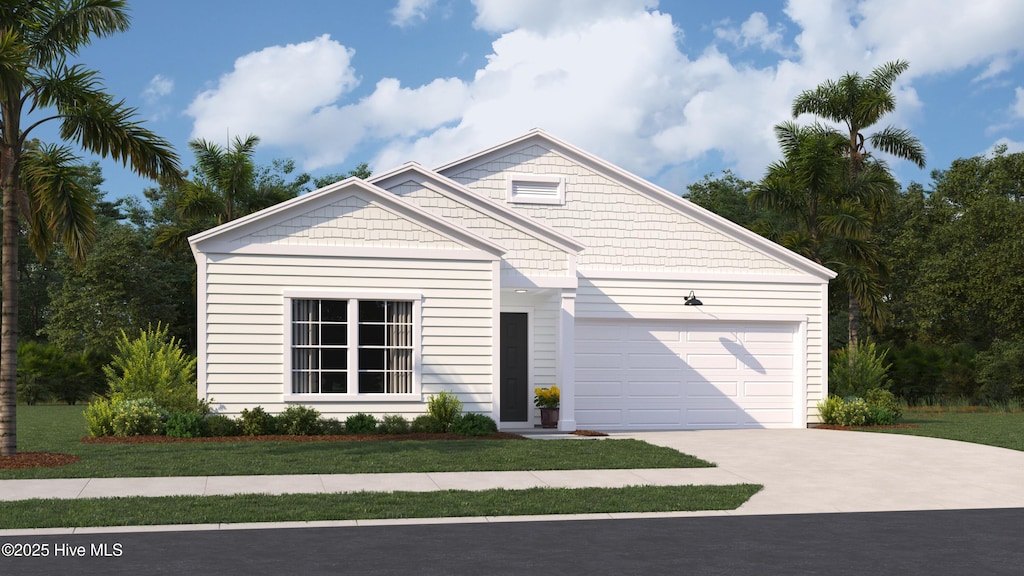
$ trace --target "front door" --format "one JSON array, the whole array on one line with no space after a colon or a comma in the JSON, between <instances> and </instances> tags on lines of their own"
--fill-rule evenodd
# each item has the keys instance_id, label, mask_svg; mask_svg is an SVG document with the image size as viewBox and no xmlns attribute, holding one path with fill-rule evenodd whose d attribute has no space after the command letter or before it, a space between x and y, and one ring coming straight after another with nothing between
<instances>
[{"instance_id":1,"label":"front door","mask_svg":"<svg viewBox=\"0 0 1024 576\"><path fill-rule=\"evenodd\" d=\"M500 421L505 422L527 422L529 414L528 349L528 313L501 313L500 318L501 357L500 374L501 385L500 396Z\"/></svg>"}]
</instances>

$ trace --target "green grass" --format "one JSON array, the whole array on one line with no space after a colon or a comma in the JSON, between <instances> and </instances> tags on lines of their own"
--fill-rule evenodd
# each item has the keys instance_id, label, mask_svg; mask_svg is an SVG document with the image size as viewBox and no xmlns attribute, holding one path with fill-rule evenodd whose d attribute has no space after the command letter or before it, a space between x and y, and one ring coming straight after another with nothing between
<instances>
[{"instance_id":1,"label":"green grass","mask_svg":"<svg viewBox=\"0 0 1024 576\"><path fill-rule=\"evenodd\" d=\"M1006 412L949 408L907 408L902 423L917 426L912 428L866 428L862 429L875 432L914 435L963 441L1024 451L1024 412Z\"/></svg>"},{"instance_id":2,"label":"green grass","mask_svg":"<svg viewBox=\"0 0 1024 576\"><path fill-rule=\"evenodd\" d=\"M420 493L412 492L331 494L253 495L194 497L127 498L68 500L34 500L0 503L0 529L178 524L303 521L403 518L468 517L522 515L730 510L740 506L762 488L758 485L742 484L729 486L647 486L620 488L590 488L578 489L536 488L524 490L448 491Z\"/></svg>"},{"instance_id":3,"label":"green grass","mask_svg":"<svg viewBox=\"0 0 1024 576\"><path fill-rule=\"evenodd\" d=\"M86 435L80 407L50 406L20 406L18 410L19 451L42 451L78 455L83 461L63 467L20 470L0 470L0 479L33 478L133 477L414 472L547 470L711 467L711 463L665 448L630 439L525 441L517 440L401 441L359 442L241 442L142 444L84 444L79 440Z\"/></svg>"}]
</instances>

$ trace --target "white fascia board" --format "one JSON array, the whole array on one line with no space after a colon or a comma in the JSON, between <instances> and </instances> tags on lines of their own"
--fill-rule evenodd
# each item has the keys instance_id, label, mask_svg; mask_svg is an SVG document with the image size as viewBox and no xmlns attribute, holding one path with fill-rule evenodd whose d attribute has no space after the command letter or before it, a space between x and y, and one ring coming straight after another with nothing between
<instances>
[{"instance_id":1,"label":"white fascia board","mask_svg":"<svg viewBox=\"0 0 1024 576\"><path fill-rule=\"evenodd\" d=\"M400 198L361 179L353 177L330 185L305 195L287 201L190 237L189 242L194 251L207 252L210 244L217 244L221 252L232 239L243 235L252 228L270 226L304 212L311 211L333 202L336 196L349 192L375 202L382 208L423 226L428 229L467 247L500 256L507 252L503 246L452 223L439 218ZM238 252L236 247L230 252ZM216 239L223 242L211 242Z\"/></svg>"},{"instance_id":2,"label":"white fascia board","mask_svg":"<svg viewBox=\"0 0 1024 576\"><path fill-rule=\"evenodd\" d=\"M492 218L521 231L543 242L569 253L578 254L587 247L574 238L489 199L442 175L424 168L417 163L409 163L369 181L382 188L390 188L410 181L455 200L469 205Z\"/></svg>"},{"instance_id":3,"label":"white fascia board","mask_svg":"<svg viewBox=\"0 0 1024 576\"><path fill-rule=\"evenodd\" d=\"M464 158L435 168L436 173L446 174L456 168L465 169L484 163L495 157L541 142L556 151L564 154L636 192L686 215L696 221L718 230L753 249L805 273L820 277L826 280L835 278L837 273L808 259L718 215L678 196L642 178L554 137L540 129L535 129L519 137Z\"/></svg>"},{"instance_id":4,"label":"white fascia board","mask_svg":"<svg viewBox=\"0 0 1024 576\"><path fill-rule=\"evenodd\" d=\"M245 245L232 245L226 242L220 243L214 242L204 246L204 254L210 255L215 254L282 256L333 257L410 260L500 261L500 256L487 251L469 248L460 250L453 250L422 248L400 248L345 246L297 245L273 244Z\"/></svg>"},{"instance_id":5,"label":"white fascia board","mask_svg":"<svg viewBox=\"0 0 1024 576\"><path fill-rule=\"evenodd\" d=\"M685 281L700 282L741 283L746 284L755 283L827 285L827 280L820 277L804 274L787 275L783 274L726 274L704 271L698 271L682 273L677 272L671 273L648 271L592 270L577 270L577 277L591 280L637 280L674 282Z\"/></svg>"}]
</instances>

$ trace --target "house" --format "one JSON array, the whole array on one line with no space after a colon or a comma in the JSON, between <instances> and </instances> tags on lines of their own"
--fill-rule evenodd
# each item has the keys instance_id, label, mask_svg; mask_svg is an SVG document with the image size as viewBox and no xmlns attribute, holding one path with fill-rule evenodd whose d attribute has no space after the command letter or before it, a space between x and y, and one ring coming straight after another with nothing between
<instances>
[{"instance_id":1,"label":"house","mask_svg":"<svg viewBox=\"0 0 1024 576\"><path fill-rule=\"evenodd\" d=\"M298 403L339 419L355 413L419 415L430 395L445 390L459 395L465 410L491 415L505 431L536 426L540 417L532 402L534 388L558 384L562 392L560 430L804 427L817 419L815 403L826 395L827 288L833 272L542 131L536 131L432 170L411 162L366 181L350 178L189 238L198 265L199 397L210 399L217 411L233 415L259 404L272 413Z\"/></svg>"}]
</instances>

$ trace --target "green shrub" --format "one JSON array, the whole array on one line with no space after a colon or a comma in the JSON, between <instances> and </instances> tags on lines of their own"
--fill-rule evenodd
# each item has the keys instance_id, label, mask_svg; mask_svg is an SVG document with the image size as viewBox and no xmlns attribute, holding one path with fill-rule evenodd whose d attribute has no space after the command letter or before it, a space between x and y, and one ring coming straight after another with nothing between
<instances>
[{"instance_id":1,"label":"green shrub","mask_svg":"<svg viewBox=\"0 0 1024 576\"><path fill-rule=\"evenodd\" d=\"M164 428L165 434L169 437L186 438L198 438L206 435L205 430L205 420L202 414L195 412L173 412L168 415Z\"/></svg>"},{"instance_id":2,"label":"green shrub","mask_svg":"<svg viewBox=\"0 0 1024 576\"><path fill-rule=\"evenodd\" d=\"M870 409L867 404L863 399L855 397L843 399L843 402L838 412L838 424L844 426L863 426L868 425L870 417Z\"/></svg>"},{"instance_id":3,"label":"green shrub","mask_svg":"<svg viewBox=\"0 0 1024 576\"><path fill-rule=\"evenodd\" d=\"M309 407L298 405L289 406L276 417L278 433L301 436L312 435L317 435L321 433L320 418L320 413L316 410Z\"/></svg>"},{"instance_id":4,"label":"green shrub","mask_svg":"<svg viewBox=\"0 0 1024 576\"><path fill-rule=\"evenodd\" d=\"M865 342L858 345L854 352L847 348L835 351L830 354L829 369L829 385L833 394L844 398L850 396L863 397L867 391L877 388L888 388L891 383L887 375L889 366L885 361L885 351L878 349L874 343Z\"/></svg>"},{"instance_id":5,"label":"green shrub","mask_svg":"<svg viewBox=\"0 0 1024 576\"><path fill-rule=\"evenodd\" d=\"M915 343L911 343L899 350L890 349L887 355L887 362L891 363L889 374L892 380L891 390L910 404L915 405L923 399L941 397L947 399L962 397L972 398L976 396L978 385L975 374L975 351L970 345L962 344L950 347Z\"/></svg>"},{"instance_id":6,"label":"green shrub","mask_svg":"<svg viewBox=\"0 0 1024 576\"><path fill-rule=\"evenodd\" d=\"M344 426L347 434L373 434L377 433L378 421L373 415L363 413L357 413L346 418Z\"/></svg>"},{"instance_id":7,"label":"green shrub","mask_svg":"<svg viewBox=\"0 0 1024 576\"><path fill-rule=\"evenodd\" d=\"M199 411L196 383L196 359L183 352L178 341L168 336L168 327L159 325L154 330L151 326L132 341L123 331L116 343L117 351L110 363L102 368L110 387L111 396L115 401L145 398L151 398L161 407L167 410L182 412Z\"/></svg>"},{"instance_id":8,"label":"green shrub","mask_svg":"<svg viewBox=\"0 0 1024 576\"><path fill-rule=\"evenodd\" d=\"M498 431L497 425L493 419L483 414L475 413L465 413L458 417L454 422L450 431L456 434L470 436L483 436L493 434Z\"/></svg>"},{"instance_id":9,"label":"green shrub","mask_svg":"<svg viewBox=\"0 0 1024 576\"><path fill-rule=\"evenodd\" d=\"M988 350L977 354L976 358L978 389L978 400L988 404L1003 404L1013 399L1019 400L1024 399L1024 341L1015 341L995 340Z\"/></svg>"},{"instance_id":10,"label":"green shrub","mask_svg":"<svg viewBox=\"0 0 1024 576\"><path fill-rule=\"evenodd\" d=\"M164 430L164 424L167 414L157 404L153 399L146 398L114 401L111 424L115 436L138 436L161 435Z\"/></svg>"},{"instance_id":11,"label":"green shrub","mask_svg":"<svg viewBox=\"0 0 1024 576\"><path fill-rule=\"evenodd\" d=\"M819 418L823 424L832 425L839 425L840 415L840 411L843 405L843 399L837 396L832 395L817 403L817 408L819 412Z\"/></svg>"},{"instance_id":12,"label":"green shrub","mask_svg":"<svg viewBox=\"0 0 1024 576\"><path fill-rule=\"evenodd\" d=\"M212 437L224 437L237 436L240 432L239 425L237 421L223 414L212 414L206 417L206 433Z\"/></svg>"},{"instance_id":13,"label":"green shrub","mask_svg":"<svg viewBox=\"0 0 1024 576\"><path fill-rule=\"evenodd\" d=\"M72 405L102 391L103 385L100 367L103 363L95 353L66 353L56 345L42 342L25 341L18 344L17 388L19 399L28 404L35 404L52 398Z\"/></svg>"},{"instance_id":14,"label":"green shrub","mask_svg":"<svg viewBox=\"0 0 1024 576\"><path fill-rule=\"evenodd\" d=\"M251 436L258 436L276 434L276 420L274 416L269 414L259 405L251 409L243 409L240 415L238 425L242 435Z\"/></svg>"},{"instance_id":15,"label":"green shrub","mask_svg":"<svg viewBox=\"0 0 1024 576\"><path fill-rule=\"evenodd\" d=\"M433 416L428 414L424 414L416 417L412 422L410 428L411 432L419 434L426 433L430 434L444 432L441 423Z\"/></svg>"},{"instance_id":16,"label":"green shrub","mask_svg":"<svg viewBox=\"0 0 1024 576\"><path fill-rule=\"evenodd\" d=\"M890 426L896 424L897 418L893 411L887 408L879 406L874 406L868 405L869 415L867 425L873 425Z\"/></svg>"},{"instance_id":17,"label":"green shrub","mask_svg":"<svg viewBox=\"0 0 1024 576\"><path fill-rule=\"evenodd\" d=\"M393 435L408 434L410 431L410 425L403 415L385 415L378 426L378 431L380 434Z\"/></svg>"},{"instance_id":18,"label":"green shrub","mask_svg":"<svg viewBox=\"0 0 1024 576\"><path fill-rule=\"evenodd\" d=\"M449 432L453 423L462 411L462 403L455 394L444 391L431 396L428 401L427 412L432 416L440 423L443 432Z\"/></svg>"},{"instance_id":19,"label":"green shrub","mask_svg":"<svg viewBox=\"0 0 1024 576\"><path fill-rule=\"evenodd\" d=\"M83 413L87 423L87 428L91 437L101 437L114 435L113 422L114 411L113 404L110 399L100 397L94 399L86 408Z\"/></svg>"},{"instance_id":20,"label":"green shrub","mask_svg":"<svg viewBox=\"0 0 1024 576\"><path fill-rule=\"evenodd\" d=\"M344 424L336 418L322 418L319 423L321 434L326 435L341 435L345 433Z\"/></svg>"},{"instance_id":21,"label":"green shrub","mask_svg":"<svg viewBox=\"0 0 1024 576\"><path fill-rule=\"evenodd\" d=\"M890 413L893 421L888 423L890 425L902 418L902 407L892 392L882 389L874 389L868 391L865 396L865 401L869 407L882 409ZM881 424L880 421L875 423Z\"/></svg>"}]
</instances>

